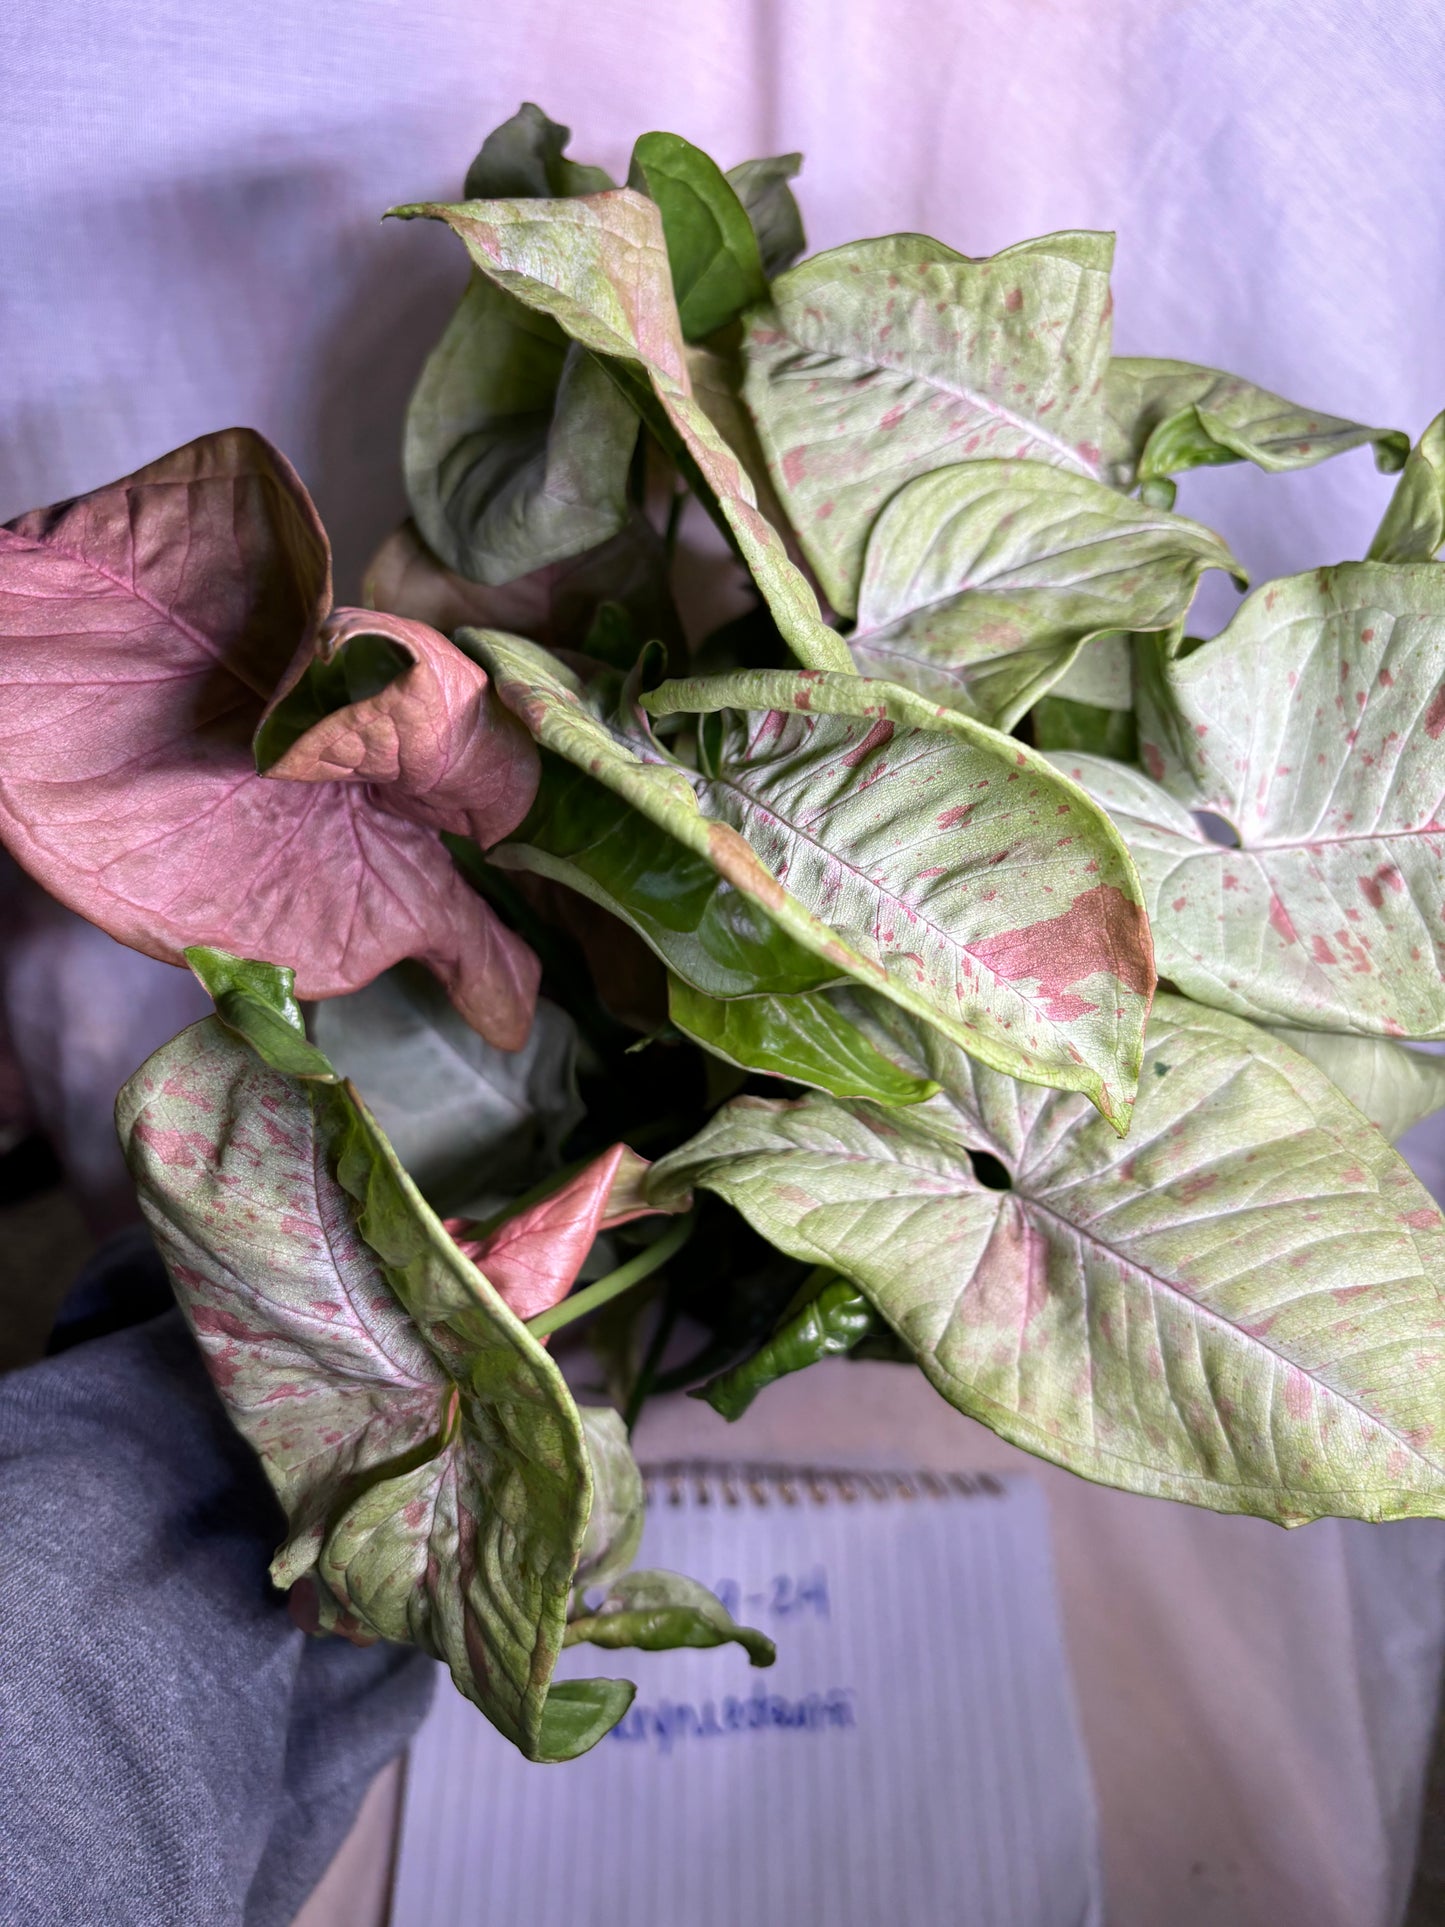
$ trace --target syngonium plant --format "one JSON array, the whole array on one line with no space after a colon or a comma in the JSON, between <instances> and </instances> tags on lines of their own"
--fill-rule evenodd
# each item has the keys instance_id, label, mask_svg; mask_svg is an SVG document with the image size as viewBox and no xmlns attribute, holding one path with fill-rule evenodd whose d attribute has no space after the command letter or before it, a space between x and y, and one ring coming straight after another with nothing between
<instances>
[{"instance_id":1,"label":"syngonium plant","mask_svg":"<svg viewBox=\"0 0 1445 1927\"><path fill-rule=\"evenodd\" d=\"M446 223L467 250L471 278L412 396L403 455L412 519L375 558L364 609L333 609L327 536L290 465L253 432L214 433L80 499L20 517L0 535L0 828L11 851L53 894L130 945L198 972L217 1010L154 1055L120 1094L118 1123L145 1210L218 1390L263 1463L289 1521L271 1572L309 1629L417 1642L530 1758L570 1758L617 1722L633 1689L614 1678L552 1680L560 1647L742 1643L759 1664L772 1650L691 1579L635 1569L643 1491L626 1432L650 1391L688 1386L730 1418L780 1375L843 1352L912 1359L948 1401L1030 1451L1105 1484L1282 1521L1445 1515L1445 1228L1390 1140L1445 1100L1445 1060L1405 1047L1445 1031L1445 429L1406 437L1316 413L1214 369L1110 353L1109 235L1064 232L979 260L915 233L855 242L806 259L788 155L722 171L676 135L643 136L624 186L565 157L567 133L530 106L487 138L458 201L392 210ZM1211 641L1185 635L1201 573L1244 574L1219 536L1174 511L1176 477L1203 464L1293 470L1365 443L1399 481L1367 556L1257 588ZM685 504L709 516L749 598L684 633L672 595ZM546 1340L586 1316L590 1347L563 1377Z\"/></svg>"}]
</instances>

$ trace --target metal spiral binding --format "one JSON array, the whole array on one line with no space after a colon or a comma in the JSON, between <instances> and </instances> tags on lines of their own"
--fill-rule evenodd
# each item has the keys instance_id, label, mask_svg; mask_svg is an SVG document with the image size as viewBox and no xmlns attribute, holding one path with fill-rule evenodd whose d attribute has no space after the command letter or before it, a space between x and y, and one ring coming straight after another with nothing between
<instances>
[{"instance_id":1,"label":"metal spiral binding","mask_svg":"<svg viewBox=\"0 0 1445 1927\"><path fill-rule=\"evenodd\" d=\"M764 1508L775 1503L792 1508L802 1503L854 1505L865 1499L871 1501L1002 1497L1006 1487L997 1475L987 1472L885 1471L765 1464L724 1464L695 1461L679 1461L641 1466L646 1504L738 1507L745 1503Z\"/></svg>"}]
</instances>

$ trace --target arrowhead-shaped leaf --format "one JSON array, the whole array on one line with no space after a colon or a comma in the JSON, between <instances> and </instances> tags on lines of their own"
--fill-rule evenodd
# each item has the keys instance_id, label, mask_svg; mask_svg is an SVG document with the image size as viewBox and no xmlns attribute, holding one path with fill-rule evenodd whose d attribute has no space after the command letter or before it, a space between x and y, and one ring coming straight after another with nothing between
<instances>
[{"instance_id":1,"label":"arrowhead-shaped leaf","mask_svg":"<svg viewBox=\"0 0 1445 1927\"><path fill-rule=\"evenodd\" d=\"M766 294L766 284L757 236L735 189L710 157L676 134L657 132L643 135L634 146L628 185L652 199L660 210L682 335L688 341L700 340L718 330Z\"/></svg>"},{"instance_id":2,"label":"arrowhead-shaped leaf","mask_svg":"<svg viewBox=\"0 0 1445 1927\"><path fill-rule=\"evenodd\" d=\"M1268 1022L1381 1036L1445 1037L1445 920L1442 916L1445 776L1445 579L1437 568L1354 564L1276 582L1251 596L1223 634L1179 660L1142 653L1138 695L1141 757L1160 784L1115 766L1058 758L1113 814L1139 863L1161 974L1202 1001ZM1233 827L1240 848L1210 842L1190 812L1209 812Z\"/></svg>"},{"instance_id":3,"label":"arrowhead-shaped leaf","mask_svg":"<svg viewBox=\"0 0 1445 1927\"><path fill-rule=\"evenodd\" d=\"M1330 1513L1369 1519L1445 1514L1445 1225L1409 1169L1314 1066L1248 1025L1171 995L1157 1000L1132 1135L1121 1145L1078 1097L1046 1093L997 1077L932 1032L873 1002L904 1063L945 1086L931 1103L896 1112L812 1095L793 1104L737 1099L690 1144L653 1168L656 1195L694 1184L719 1192L782 1250L849 1275L905 1341L942 1395L1013 1442L1104 1484L1294 1523ZM975 1176L970 1150L1002 1162L1012 1188L992 1189Z\"/></svg>"},{"instance_id":4,"label":"arrowhead-shaped leaf","mask_svg":"<svg viewBox=\"0 0 1445 1927\"><path fill-rule=\"evenodd\" d=\"M1280 1042L1300 1052L1325 1073L1342 1092L1391 1142L1445 1105L1445 1058L1380 1038L1278 1028L1271 1032Z\"/></svg>"},{"instance_id":5,"label":"arrowhead-shaped leaf","mask_svg":"<svg viewBox=\"0 0 1445 1927\"><path fill-rule=\"evenodd\" d=\"M464 1023L426 974L404 964L356 994L317 1005L312 1018L315 1041L340 1073L366 1092L368 1105L408 1173L439 1215L486 1219L560 1167L561 1145L584 1116L576 1085L578 1038L571 1017L545 998L539 1001L534 1024L521 1051L498 1051Z\"/></svg>"},{"instance_id":6,"label":"arrowhead-shaped leaf","mask_svg":"<svg viewBox=\"0 0 1445 1927\"><path fill-rule=\"evenodd\" d=\"M780 535L762 517L741 462L692 395L659 211L651 201L629 189L579 200L425 204L391 210L402 218L427 217L445 221L462 239L475 266L486 278L556 325L607 366L729 530L792 650L809 667L847 669L852 666L841 638L823 624L812 589L787 557Z\"/></svg>"},{"instance_id":7,"label":"arrowhead-shaped leaf","mask_svg":"<svg viewBox=\"0 0 1445 1927\"><path fill-rule=\"evenodd\" d=\"M787 269L804 251L806 243L800 210L788 183L802 171L803 155L797 152L745 162L727 170L726 178L744 207L756 235L765 276L771 279Z\"/></svg>"},{"instance_id":8,"label":"arrowhead-shaped leaf","mask_svg":"<svg viewBox=\"0 0 1445 1927\"><path fill-rule=\"evenodd\" d=\"M1445 413L1432 420L1406 460L1384 517L1368 551L1368 560L1391 563L1427 562L1433 560L1445 543Z\"/></svg>"},{"instance_id":9,"label":"arrowhead-shaped leaf","mask_svg":"<svg viewBox=\"0 0 1445 1927\"><path fill-rule=\"evenodd\" d=\"M437 973L468 1020L499 1044L517 1046L525 1037L536 987L536 962L462 880L433 832L398 812L412 806L403 783L287 782L257 776L249 742L277 685L293 665L315 653L330 604L329 548L308 496L284 458L251 431L233 430L204 438L76 501L21 517L0 536L0 833L15 856L53 895L135 949L178 964L187 944L276 959L294 969L301 997L328 997L359 987L402 956L417 956ZM514 776L525 766L506 727L492 738ZM427 728L477 721L448 712L429 717ZM515 817L526 809L526 784L511 784Z\"/></svg>"},{"instance_id":10,"label":"arrowhead-shaped leaf","mask_svg":"<svg viewBox=\"0 0 1445 1927\"><path fill-rule=\"evenodd\" d=\"M986 1063L1027 1080L1086 1091L1121 1130L1126 1127L1154 976L1150 943L1132 864L1111 824L1075 789L1051 784L1044 759L953 710L885 682L761 671L665 684L642 700L650 712L738 710L748 713L725 724L698 792L708 813L736 827L794 898L881 976L884 995L939 1027ZM868 972L854 964L849 974L866 983Z\"/></svg>"},{"instance_id":11,"label":"arrowhead-shaped leaf","mask_svg":"<svg viewBox=\"0 0 1445 1927\"><path fill-rule=\"evenodd\" d=\"M849 647L863 674L887 677L1006 730L1058 679L1087 639L1117 631L1146 632L1167 629L1183 618L1204 569L1219 568L1244 581L1243 571L1220 538L1201 525L1130 500L1091 478L1041 463L974 460L935 470L904 485L872 524Z\"/></svg>"},{"instance_id":12,"label":"arrowhead-shaped leaf","mask_svg":"<svg viewBox=\"0 0 1445 1927\"><path fill-rule=\"evenodd\" d=\"M1028 242L988 259L971 260L938 242L908 234L848 244L812 258L773 282L769 305L752 316L745 345L748 397L779 494L830 603L846 615L856 613L867 539L879 512L904 484L930 471L968 459L1022 457L1097 477L1104 421L1099 389L1109 357L1111 235L1066 232Z\"/></svg>"},{"instance_id":13,"label":"arrowhead-shaped leaf","mask_svg":"<svg viewBox=\"0 0 1445 1927\"><path fill-rule=\"evenodd\" d=\"M290 1080L265 1065L214 1018L190 1028L149 1060L121 1093L117 1122L144 1209L212 1375L236 1423L257 1452L287 1516L289 1533L271 1568L278 1586L311 1580L321 1627L415 1643L447 1662L458 1687L531 1758L547 1756L547 1696L591 1500L591 1472L577 1411L555 1366L443 1231L351 1089Z\"/></svg>"},{"instance_id":14,"label":"arrowhead-shaped leaf","mask_svg":"<svg viewBox=\"0 0 1445 1927\"><path fill-rule=\"evenodd\" d=\"M737 1066L824 1089L837 1097L864 1097L886 1104L913 1104L933 1095L937 1086L901 1070L875 1048L825 992L711 999L674 975L669 983L669 1014L675 1026L716 1055Z\"/></svg>"},{"instance_id":15,"label":"arrowhead-shaped leaf","mask_svg":"<svg viewBox=\"0 0 1445 1927\"><path fill-rule=\"evenodd\" d=\"M1110 361L1104 387L1107 418L1104 458L1106 475L1117 487L1166 482L1169 477L1197 467L1247 460L1268 473L1307 467L1366 443L1374 445L1377 466L1388 473L1400 468L1409 450L1408 438L1396 430L1377 429L1298 406L1243 379L1188 362L1138 357L1117 357Z\"/></svg>"},{"instance_id":16,"label":"arrowhead-shaped leaf","mask_svg":"<svg viewBox=\"0 0 1445 1927\"><path fill-rule=\"evenodd\" d=\"M609 1649L632 1648L651 1651L715 1647L729 1643L741 1644L754 1667L773 1665L777 1653L772 1641L761 1633L737 1624L717 1597L697 1582L667 1570L638 1570L614 1580L596 1610L582 1613L567 1626L566 1644L586 1642Z\"/></svg>"}]
</instances>

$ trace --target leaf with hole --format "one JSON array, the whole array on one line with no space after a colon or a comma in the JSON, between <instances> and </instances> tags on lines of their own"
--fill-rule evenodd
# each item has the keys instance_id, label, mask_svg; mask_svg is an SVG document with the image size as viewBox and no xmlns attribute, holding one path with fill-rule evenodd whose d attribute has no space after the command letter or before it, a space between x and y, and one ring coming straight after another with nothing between
<instances>
[{"instance_id":1,"label":"leaf with hole","mask_svg":"<svg viewBox=\"0 0 1445 1927\"><path fill-rule=\"evenodd\" d=\"M674 1187L714 1190L793 1257L842 1271L899 1334L942 1395L1014 1443L1103 1484L1293 1523L1328 1514L1362 1517L1445 1516L1445 1224L1404 1162L1310 1062L1238 1019L1162 994L1154 1009L1132 1135L1121 1144L1080 1098L1013 1083L970 1059L939 1033L870 998L876 1041L944 1088L930 1103L896 1111L814 1095L789 1103L739 1098L651 1174L660 1203ZM985 1187L970 1162L977 1149L999 1159L1012 1181L1007 1191Z\"/></svg>"},{"instance_id":2,"label":"leaf with hole","mask_svg":"<svg viewBox=\"0 0 1445 1927\"><path fill-rule=\"evenodd\" d=\"M1445 573L1430 565L1349 564L1274 583L1252 595L1223 634L1178 660L1141 651L1138 682L1140 755L1155 778L1062 755L1055 760L1113 814L1139 865L1161 973L1192 997L1267 1023L1389 1037L1445 1038L1445 919L1440 882L1445 850ZM1238 837L1238 848L1212 842L1194 819L1198 811L1222 818Z\"/></svg>"}]
</instances>

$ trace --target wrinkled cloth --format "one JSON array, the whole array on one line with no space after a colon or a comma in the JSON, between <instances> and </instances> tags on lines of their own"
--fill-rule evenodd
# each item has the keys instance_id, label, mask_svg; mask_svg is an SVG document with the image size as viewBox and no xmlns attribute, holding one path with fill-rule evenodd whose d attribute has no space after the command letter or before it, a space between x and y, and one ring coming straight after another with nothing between
<instances>
[{"instance_id":1,"label":"wrinkled cloth","mask_svg":"<svg viewBox=\"0 0 1445 1927\"><path fill-rule=\"evenodd\" d=\"M306 1639L266 1577L283 1518L249 1449L230 1424L175 1306L127 1328L89 1336L163 1299L166 1279L153 1249L133 1232L99 1254L68 1301L55 1342L69 1348L0 1382L0 1922L20 1927L287 1927L343 1841L371 1779L405 1746L430 1702L435 1665L410 1649Z\"/></svg>"}]
</instances>

